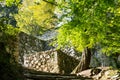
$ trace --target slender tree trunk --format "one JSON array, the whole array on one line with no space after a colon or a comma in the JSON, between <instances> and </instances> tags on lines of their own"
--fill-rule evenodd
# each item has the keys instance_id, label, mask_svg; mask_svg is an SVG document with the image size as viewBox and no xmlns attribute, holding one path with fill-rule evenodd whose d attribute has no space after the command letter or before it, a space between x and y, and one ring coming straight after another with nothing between
<instances>
[{"instance_id":1,"label":"slender tree trunk","mask_svg":"<svg viewBox=\"0 0 120 80\"><path fill-rule=\"evenodd\" d=\"M82 53L81 61L79 63L77 67L73 70L71 74L74 74L80 72L84 70L89 69L89 67L91 59L91 50L89 48L85 48L83 52Z\"/></svg>"}]
</instances>

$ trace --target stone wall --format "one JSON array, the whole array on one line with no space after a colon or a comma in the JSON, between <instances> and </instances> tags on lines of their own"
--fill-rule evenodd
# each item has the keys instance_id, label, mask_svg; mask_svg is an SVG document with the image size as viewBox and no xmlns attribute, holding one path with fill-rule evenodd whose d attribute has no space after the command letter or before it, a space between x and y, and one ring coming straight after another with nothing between
<instances>
[{"instance_id":1,"label":"stone wall","mask_svg":"<svg viewBox=\"0 0 120 80\"><path fill-rule=\"evenodd\" d=\"M70 56L69 56L61 51L59 50L55 51L57 50L48 50L50 51L45 51L32 54L25 54L24 59L24 66L30 69L33 69L39 71L49 72L54 73L69 73L76 67L79 62L79 61L74 58Z\"/></svg>"},{"instance_id":2,"label":"stone wall","mask_svg":"<svg viewBox=\"0 0 120 80\"><path fill-rule=\"evenodd\" d=\"M57 64L56 55L55 57L56 53L56 52L51 50L49 51L44 51L31 54L25 54L24 57L24 66L30 69L33 69L39 71L52 72L53 72L54 69Z\"/></svg>"},{"instance_id":3,"label":"stone wall","mask_svg":"<svg viewBox=\"0 0 120 80\"><path fill-rule=\"evenodd\" d=\"M51 46L47 46L49 45L47 41L44 41L39 39L35 37L30 35L23 32L22 31L19 35L19 54L20 52L19 56L20 54L19 61L21 64L25 61L23 61L24 59L23 58L24 54L29 54L33 53L47 50L51 49Z\"/></svg>"},{"instance_id":4,"label":"stone wall","mask_svg":"<svg viewBox=\"0 0 120 80\"><path fill-rule=\"evenodd\" d=\"M72 57L67 54L69 53L66 53L66 54L59 50L58 51L54 50L53 50L52 46L49 46L49 41L44 41L37 38L28 34L21 32L19 35L19 55L20 53L19 61L23 66L29 68L29 69L33 69L39 71L49 72L54 73L68 73L72 72L72 71L77 65L79 61Z\"/></svg>"}]
</instances>

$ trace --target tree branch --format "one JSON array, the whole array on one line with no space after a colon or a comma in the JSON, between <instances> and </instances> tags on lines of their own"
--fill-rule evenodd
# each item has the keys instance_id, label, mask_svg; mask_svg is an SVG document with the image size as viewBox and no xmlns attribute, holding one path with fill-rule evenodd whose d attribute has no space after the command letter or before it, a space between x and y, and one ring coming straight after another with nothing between
<instances>
[{"instance_id":1,"label":"tree branch","mask_svg":"<svg viewBox=\"0 0 120 80\"><path fill-rule=\"evenodd\" d=\"M53 5L57 6L59 5L55 2L56 3L46 0L42 0L45 2L49 3Z\"/></svg>"}]
</instances>

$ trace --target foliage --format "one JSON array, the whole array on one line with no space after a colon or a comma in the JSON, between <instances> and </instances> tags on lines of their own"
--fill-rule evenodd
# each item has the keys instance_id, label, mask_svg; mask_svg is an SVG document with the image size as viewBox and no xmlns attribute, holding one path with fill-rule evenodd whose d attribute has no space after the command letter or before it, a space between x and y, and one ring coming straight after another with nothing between
<instances>
[{"instance_id":1,"label":"foliage","mask_svg":"<svg viewBox=\"0 0 120 80\"><path fill-rule=\"evenodd\" d=\"M54 11L55 6L51 4L44 1L38 1L38 2L35 0L30 2L29 0L25 0L21 6L20 8L19 6L19 14L15 15L15 17L18 23L17 24L20 28L21 31L32 34L32 35L41 34L44 30L48 29L53 28L54 24L53 22L55 19L53 11Z\"/></svg>"},{"instance_id":2,"label":"foliage","mask_svg":"<svg viewBox=\"0 0 120 80\"><path fill-rule=\"evenodd\" d=\"M15 20L14 15L12 15L17 13L17 5L15 6L15 5L12 5L12 4L14 4L14 2L17 2L18 0L15 1L13 0L13 3L12 2L11 0L6 0L6 2L3 1L2 0L0 5L0 32L5 33L10 35L16 35L18 31L18 28L15 28L16 27L16 24L17 23L16 20ZM7 2L11 2L11 5L8 4Z\"/></svg>"},{"instance_id":3,"label":"foliage","mask_svg":"<svg viewBox=\"0 0 120 80\"><path fill-rule=\"evenodd\" d=\"M18 6L21 1L22 0L6 0L6 5L9 6Z\"/></svg>"},{"instance_id":4,"label":"foliage","mask_svg":"<svg viewBox=\"0 0 120 80\"><path fill-rule=\"evenodd\" d=\"M4 43L5 46L8 47L9 51L12 49L13 51L15 46L12 48L10 45L12 44L8 44L15 39L16 39L16 36L19 32L19 30L16 26L16 20L14 18L13 14L17 13L16 9L17 11L17 7L13 6L8 7L8 6L5 5L7 4L2 5L1 3L0 8L0 16L1 14L0 19L0 42ZM14 11L13 9L14 7ZM11 55L13 55L12 53Z\"/></svg>"},{"instance_id":5,"label":"foliage","mask_svg":"<svg viewBox=\"0 0 120 80\"><path fill-rule=\"evenodd\" d=\"M2 1L0 1L1 2L0 7L0 67L1 71L0 69L1 79L4 80L18 80L22 79L23 80L21 73L23 71L19 71L21 70L16 62L15 56L16 54L15 55L16 50L14 49L16 49L17 37L16 38L18 31L19 33L19 29L16 26L16 20L14 18L13 14L17 13L17 5L14 5L14 2L9 4L8 3L8 2L5 3L5 1L5 0L0 0ZM11 2L12 0L6 0L6 1L8 1ZM14 0L14 1L18 1L16 0Z\"/></svg>"},{"instance_id":6,"label":"foliage","mask_svg":"<svg viewBox=\"0 0 120 80\"><path fill-rule=\"evenodd\" d=\"M63 47L65 45L69 43L70 46L75 46L76 49L80 51L84 51L82 50L86 47L91 48L97 45L101 46L104 52L110 52L108 51L116 52L120 51L119 46L120 42L119 44L120 36L119 38L120 29L119 31L120 26L120 22L119 24L120 18L120 6L119 8L120 1L118 0L109 0L111 1L105 0L101 0L103 1L97 0L65 0L67 1L63 1L60 3L58 3L62 5L58 7L61 8L59 9L65 13L66 12L68 13L64 16L62 17L71 17L71 21L68 22L63 25L62 26L59 30L59 34L57 38L57 40L59 47ZM68 12L66 11L71 10Z\"/></svg>"}]
</instances>

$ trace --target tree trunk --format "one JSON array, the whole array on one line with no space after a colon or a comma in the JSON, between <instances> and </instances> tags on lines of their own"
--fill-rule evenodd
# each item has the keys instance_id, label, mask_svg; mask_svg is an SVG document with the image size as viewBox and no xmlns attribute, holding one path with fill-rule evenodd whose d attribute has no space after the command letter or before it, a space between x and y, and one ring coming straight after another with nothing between
<instances>
[{"instance_id":1,"label":"tree trunk","mask_svg":"<svg viewBox=\"0 0 120 80\"><path fill-rule=\"evenodd\" d=\"M89 67L91 59L91 50L89 48L85 48L83 52L82 53L81 61L79 63L77 67L73 70L71 74L74 74L80 72L84 70L89 69Z\"/></svg>"}]
</instances>

